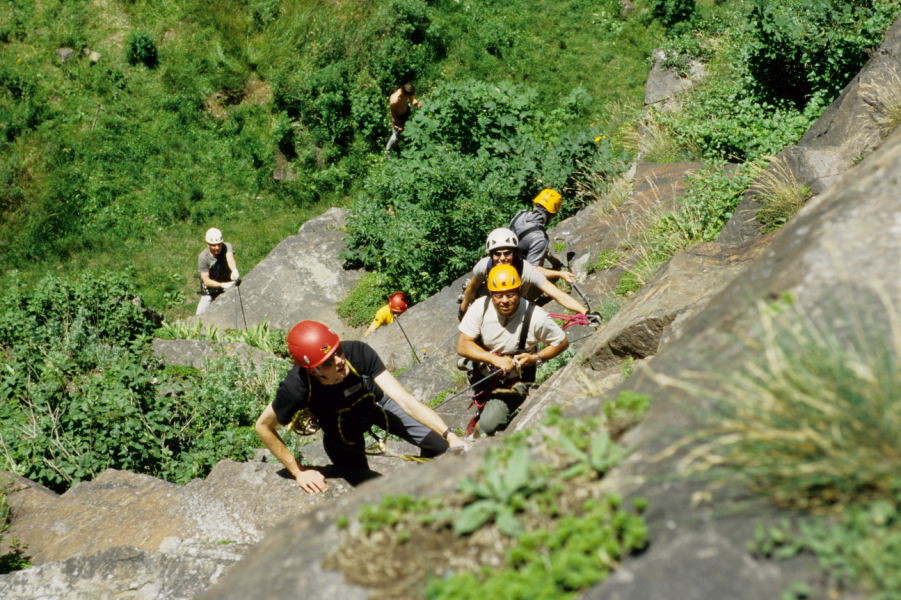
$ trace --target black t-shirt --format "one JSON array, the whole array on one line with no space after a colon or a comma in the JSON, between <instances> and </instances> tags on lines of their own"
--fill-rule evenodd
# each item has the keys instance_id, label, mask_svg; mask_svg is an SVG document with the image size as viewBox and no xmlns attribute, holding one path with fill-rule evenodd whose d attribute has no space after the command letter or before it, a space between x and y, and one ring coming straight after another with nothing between
<instances>
[{"instance_id":1,"label":"black t-shirt","mask_svg":"<svg viewBox=\"0 0 901 600\"><path fill-rule=\"evenodd\" d=\"M308 407L323 429L331 429L337 422L339 413L346 418L350 412L363 419L384 395L373 379L385 371L385 366L377 354L368 344L358 341L342 341L340 345L348 362L353 367L348 375L342 382L332 385L324 385L314 378L308 371L295 364L280 384L272 405L279 423L286 426L298 410Z\"/></svg>"}]
</instances>

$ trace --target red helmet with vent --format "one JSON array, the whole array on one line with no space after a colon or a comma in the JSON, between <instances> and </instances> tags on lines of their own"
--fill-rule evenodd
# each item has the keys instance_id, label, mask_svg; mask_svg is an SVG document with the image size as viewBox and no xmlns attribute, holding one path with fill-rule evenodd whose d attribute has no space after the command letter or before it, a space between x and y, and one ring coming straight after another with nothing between
<instances>
[{"instance_id":1,"label":"red helmet with vent","mask_svg":"<svg viewBox=\"0 0 901 600\"><path fill-rule=\"evenodd\" d=\"M289 351L293 358L295 363L304 368L309 369L317 367L334 354L338 347L340 342L339 336L325 325L316 321L306 320L297 323L289 332L286 340Z\"/></svg>"},{"instance_id":2,"label":"red helmet with vent","mask_svg":"<svg viewBox=\"0 0 901 600\"><path fill-rule=\"evenodd\" d=\"M400 314L406 311L408 307L408 297L402 292L398 291L391 294L388 301L389 308L394 313Z\"/></svg>"}]
</instances>

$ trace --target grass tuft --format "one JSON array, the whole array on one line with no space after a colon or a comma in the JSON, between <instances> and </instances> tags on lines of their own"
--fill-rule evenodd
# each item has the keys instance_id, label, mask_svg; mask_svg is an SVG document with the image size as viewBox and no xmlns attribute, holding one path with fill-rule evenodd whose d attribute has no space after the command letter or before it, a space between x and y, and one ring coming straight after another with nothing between
<instances>
[{"instance_id":1,"label":"grass tuft","mask_svg":"<svg viewBox=\"0 0 901 600\"><path fill-rule=\"evenodd\" d=\"M901 328L896 311L884 300L888 316L880 324L852 315L843 323L820 322L794 308L762 307L761 316L762 337L747 354L756 358L715 385L686 386L717 402L721 419L691 439L704 440L685 456L681 465L690 471L722 466L783 505L819 511L840 511L849 505L877 499L895 500L901 492L901 403L899 399L901 364Z\"/></svg>"},{"instance_id":2,"label":"grass tuft","mask_svg":"<svg viewBox=\"0 0 901 600\"><path fill-rule=\"evenodd\" d=\"M860 91L862 99L870 108L863 116L865 122L862 124L864 128L873 131L878 139L883 139L901 123L901 75L896 72L891 72L879 80L861 84Z\"/></svg>"},{"instance_id":3,"label":"grass tuft","mask_svg":"<svg viewBox=\"0 0 901 600\"><path fill-rule=\"evenodd\" d=\"M764 203L755 216L762 225L761 232L768 232L777 229L786 223L796 214L811 195L810 187L799 183L787 160L783 157L768 157L769 162L767 167L761 169L754 182L749 189Z\"/></svg>"}]
</instances>

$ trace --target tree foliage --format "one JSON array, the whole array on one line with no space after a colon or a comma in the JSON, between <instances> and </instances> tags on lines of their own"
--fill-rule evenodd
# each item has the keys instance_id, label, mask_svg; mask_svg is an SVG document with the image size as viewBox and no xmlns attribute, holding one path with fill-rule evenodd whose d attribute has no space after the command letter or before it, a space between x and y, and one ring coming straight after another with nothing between
<instances>
[{"instance_id":1,"label":"tree foliage","mask_svg":"<svg viewBox=\"0 0 901 600\"><path fill-rule=\"evenodd\" d=\"M109 467L154 475L182 483L203 475L222 458L246 459L258 442L250 426L261 409L261 398L269 397L265 377L230 359L211 366L217 375L205 380L197 369L167 369L151 354L150 337L154 325L144 310L132 302L132 285L125 275L107 274L67 281L50 275L29 291L11 280L0 297L0 353L5 361L0 381L0 437L3 447L3 467L60 491Z\"/></svg>"},{"instance_id":2,"label":"tree foliage","mask_svg":"<svg viewBox=\"0 0 901 600\"><path fill-rule=\"evenodd\" d=\"M347 258L385 276L388 286L404 290L419 301L465 273L481 255L485 237L493 227L505 226L517 209L526 207L535 193L546 186L565 190L572 185L578 161L585 161L610 147L605 140L595 141L590 131L568 131L565 113L577 112L585 97L579 94L551 115L537 108L535 92L523 86L467 81L440 85L405 128L401 154L373 169L364 184L364 193L351 205Z\"/></svg>"}]
</instances>

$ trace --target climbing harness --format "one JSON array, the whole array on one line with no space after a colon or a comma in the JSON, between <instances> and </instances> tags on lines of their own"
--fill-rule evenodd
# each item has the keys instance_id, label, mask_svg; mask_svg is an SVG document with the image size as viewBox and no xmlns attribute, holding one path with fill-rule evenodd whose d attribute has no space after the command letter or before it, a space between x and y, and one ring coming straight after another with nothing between
<instances>
[{"instance_id":1,"label":"climbing harness","mask_svg":"<svg viewBox=\"0 0 901 600\"><path fill-rule=\"evenodd\" d=\"M502 381L506 385L512 387L521 382L525 383L524 376L531 372L531 380L534 381L534 367L524 374L521 363L513 359L516 373L516 377L512 379L499 378L493 379L497 372L492 373L470 387L476 392L471 396L470 406L476 406L476 413L467 424L466 435L471 435L474 431L485 406ZM520 328L520 334L517 347L513 354L515 356L525 351L529 329L535 308L535 303L526 301L527 307Z\"/></svg>"}]
</instances>

